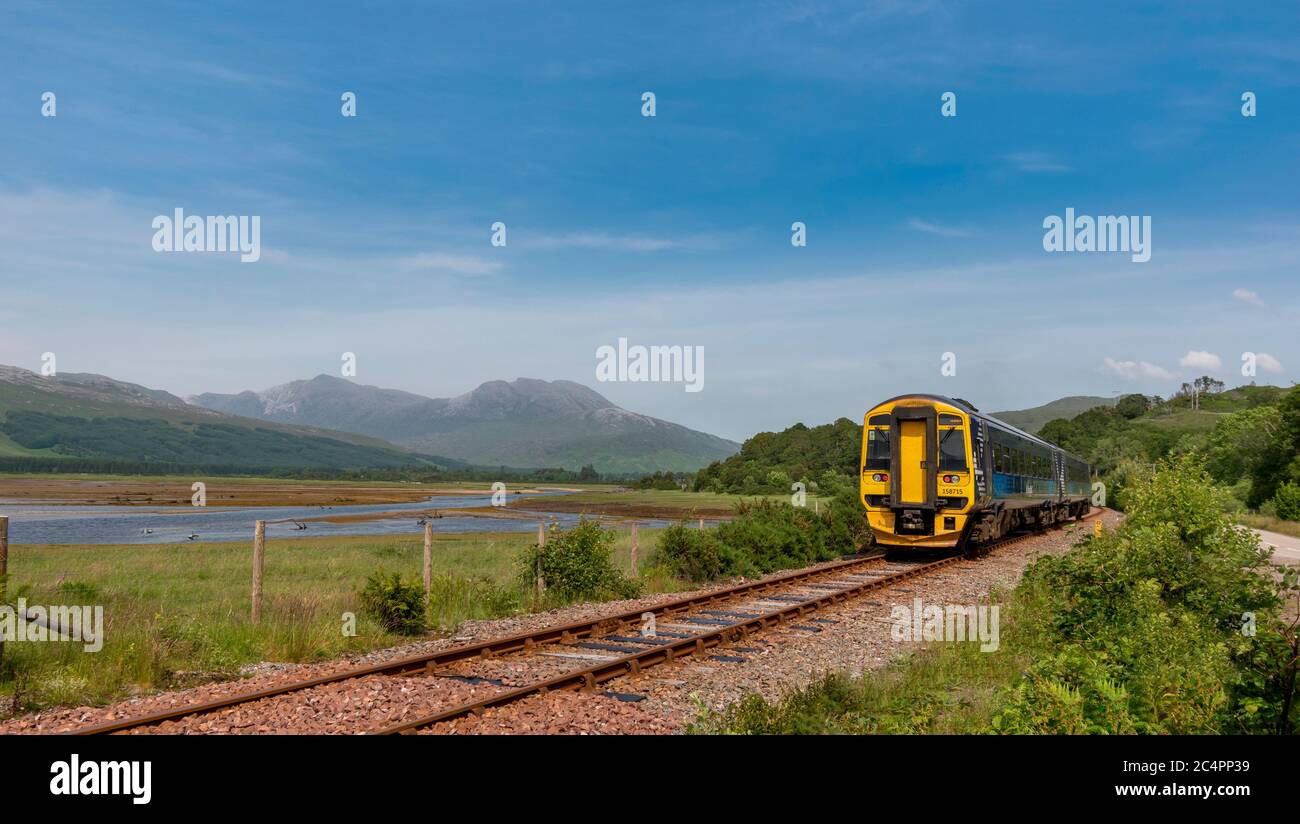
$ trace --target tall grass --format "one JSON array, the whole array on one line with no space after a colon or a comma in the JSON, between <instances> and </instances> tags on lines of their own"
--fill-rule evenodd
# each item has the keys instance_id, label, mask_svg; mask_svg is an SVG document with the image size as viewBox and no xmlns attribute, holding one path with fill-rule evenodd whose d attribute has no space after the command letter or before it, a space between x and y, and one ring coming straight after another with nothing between
<instances>
[{"instance_id":1,"label":"tall grass","mask_svg":"<svg viewBox=\"0 0 1300 824\"><path fill-rule=\"evenodd\" d=\"M7 642L0 666L0 715L55 705L95 705L138 692L191 685L216 678L237 677L244 666L266 661L299 663L317 661L412 641L386 631L363 612L358 593L368 575L381 569L418 579L422 570L422 537L332 537L270 541L266 555L262 622L250 621L251 544L242 542L198 544L85 546L10 546L9 602L23 596L29 605L84 604L104 606L104 646L100 652L86 653L81 642ZM429 638L448 633L464 620L501 618L532 607L531 598L518 576L518 559L536 538L528 533L470 533L435 537ZM630 569L630 537L625 530L616 533L612 561L625 573ZM671 591L676 583L652 576L645 581L649 592ZM356 636L344 635L344 613L355 615ZM658 530L642 529L642 555Z\"/></svg>"}]
</instances>

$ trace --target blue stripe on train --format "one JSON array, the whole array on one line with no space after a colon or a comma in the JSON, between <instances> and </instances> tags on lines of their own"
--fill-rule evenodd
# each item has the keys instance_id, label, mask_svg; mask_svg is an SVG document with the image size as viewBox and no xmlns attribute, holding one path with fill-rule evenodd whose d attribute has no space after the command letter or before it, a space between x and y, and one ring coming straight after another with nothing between
<instances>
[{"instance_id":1,"label":"blue stripe on train","mask_svg":"<svg viewBox=\"0 0 1300 824\"><path fill-rule=\"evenodd\" d=\"M1022 496L1049 498L1056 496L1057 484L1055 480L1039 478L995 472L993 476L993 498L1004 498Z\"/></svg>"}]
</instances>

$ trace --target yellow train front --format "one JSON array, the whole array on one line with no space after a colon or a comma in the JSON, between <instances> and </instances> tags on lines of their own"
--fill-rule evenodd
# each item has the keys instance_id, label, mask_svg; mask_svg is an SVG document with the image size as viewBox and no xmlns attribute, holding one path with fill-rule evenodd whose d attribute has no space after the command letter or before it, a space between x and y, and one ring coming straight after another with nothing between
<instances>
[{"instance_id":1,"label":"yellow train front","mask_svg":"<svg viewBox=\"0 0 1300 824\"><path fill-rule=\"evenodd\" d=\"M865 414L861 460L860 491L876 541L888 547L925 548L958 548L987 543L1020 528L1041 528L1071 518L1083 517L1089 511L1090 473L1087 463L1043 440L981 413L966 401L916 393L893 398L874 407Z\"/></svg>"}]
</instances>

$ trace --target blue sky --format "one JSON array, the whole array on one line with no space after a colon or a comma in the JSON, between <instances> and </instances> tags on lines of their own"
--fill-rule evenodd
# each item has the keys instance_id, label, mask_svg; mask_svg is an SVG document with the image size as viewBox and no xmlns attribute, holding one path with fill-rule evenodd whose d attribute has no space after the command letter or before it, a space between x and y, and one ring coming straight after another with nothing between
<instances>
[{"instance_id":1,"label":"blue sky","mask_svg":"<svg viewBox=\"0 0 1300 824\"><path fill-rule=\"evenodd\" d=\"M740 440L756 431L854 416L890 394L920 390L965 397L984 409L1029 407L1067 394L1166 393L1207 370L1235 385L1242 351L1271 354L1278 368L1256 379L1288 386L1300 370L1297 177L1300 150L1300 8L1287 4L1018 4L789 2L720 4L549 3L387 4L365 13L335 4L5 4L0 28L0 362L38 369L41 352L56 352L60 370L98 372L183 394L264 387L337 369L342 351L358 354L358 381L446 397L488 380L521 376L582 381L626 407ZM190 214L261 215L263 258L253 265L219 254L156 254L150 220L180 206ZM686 394L680 384L595 383L595 349L618 340L705 347L705 391ZM1070 207L1082 214L1151 215L1152 261L1136 265L1124 254L1046 254L1041 221ZM790 223L807 223L808 246L790 246ZM40 117L42 92L57 93L57 118ZM357 93L357 118L340 116L342 92ZM957 93L957 117L940 117L940 95ZM1257 94L1258 117L1241 117L1241 93ZM491 247L489 226L506 222L508 246ZM657 117L641 117L642 92L656 93ZM942 353L957 354L956 376L940 375Z\"/></svg>"}]
</instances>

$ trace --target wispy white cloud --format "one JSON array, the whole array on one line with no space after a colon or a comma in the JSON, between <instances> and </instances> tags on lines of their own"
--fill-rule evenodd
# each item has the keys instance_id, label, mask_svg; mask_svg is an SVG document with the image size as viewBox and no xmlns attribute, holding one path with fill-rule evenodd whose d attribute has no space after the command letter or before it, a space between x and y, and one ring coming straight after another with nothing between
<instances>
[{"instance_id":1,"label":"wispy white cloud","mask_svg":"<svg viewBox=\"0 0 1300 824\"><path fill-rule=\"evenodd\" d=\"M1026 151L1007 154L1003 158L1006 163L1016 170L1029 173L1060 173L1072 171L1072 167L1060 161L1049 153L1037 151Z\"/></svg>"},{"instance_id":2,"label":"wispy white cloud","mask_svg":"<svg viewBox=\"0 0 1300 824\"><path fill-rule=\"evenodd\" d=\"M1127 380L1152 379L1170 380L1176 377L1174 373L1159 366L1145 361L1119 361L1106 356L1103 361L1104 369Z\"/></svg>"},{"instance_id":3,"label":"wispy white cloud","mask_svg":"<svg viewBox=\"0 0 1300 824\"><path fill-rule=\"evenodd\" d=\"M1284 368L1278 359L1271 355L1266 353L1256 353L1256 367L1270 373L1277 374L1283 373Z\"/></svg>"},{"instance_id":4,"label":"wispy white cloud","mask_svg":"<svg viewBox=\"0 0 1300 824\"><path fill-rule=\"evenodd\" d=\"M435 271L469 275L493 274L501 269L501 262L474 255L452 254L441 252L425 252L397 259L397 266L407 270Z\"/></svg>"},{"instance_id":5,"label":"wispy white cloud","mask_svg":"<svg viewBox=\"0 0 1300 824\"><path fill-rule=\"evenodd\" d=\"M944 237L957 238L965 238L972 237L975 233L968 229L957 227L949 227L915 218L910 218L907 225L915 230Z\"/></svg>"},{"instance_id":6,"label":"wispy white cloud","mask_svg":"<svg viewBox=\"0 0 1300 824\"><path fill-rule=\"evenodd\" d=\"M715 249L723 245L721 238L715 235L693 235L676 237L635 234L616 234L598 231L585 231L556 235L544 235L525 240L528 245L535 248L550 249L575 248L648 253L670 250L694 250Z\"/></svg>"},{"instance_id":7,"label":"wispy white cloud","mask_svg":"<svg viewBox=\"0 0 1300 824\"><path fill-rule=\"evenodd\" d=\"M1222 369L1222 360L1218 355L1206 351L1190 350L1179 360L1179 365L1184 368L1214 370L1216 371Z\"/></svg>"},{"instance_id":8,"label":"wispy white cloud","mask_svg":"<svg viewBox=\"0 0 1300 824\"><path fill-rule=\"evenodd\" d=\"M1264 302L1256 292L1241 288L1235 289L1232 295L1234 299L1253 305L1261 307L1265 306Z\"/></svg>"}]
</instances>

